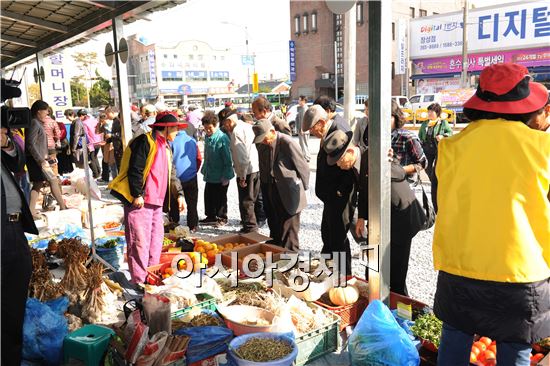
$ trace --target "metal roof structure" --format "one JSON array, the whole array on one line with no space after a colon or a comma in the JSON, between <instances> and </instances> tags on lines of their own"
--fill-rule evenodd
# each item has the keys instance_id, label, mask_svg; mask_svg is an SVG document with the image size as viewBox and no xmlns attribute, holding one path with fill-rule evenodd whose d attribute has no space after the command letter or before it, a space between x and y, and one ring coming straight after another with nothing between
<instances>
[{"instance_id":1,"label":"metal roof structure","mask_svg":"<svg viewBox=\"0 0 550 366\"><path fill-rule=\"evenodd\" d=\"M1 37L0 60L2 68L12 65L31 57L40 51L57 49L86 42L92 34L102 33L110 30L113 18L122 17L126 24L141 19L146 19L147 15L185 3L187 0L155 1L94 1L90 0L72 1L6 1L2 0L0 11Z\"/></svg>"}]
</instances>

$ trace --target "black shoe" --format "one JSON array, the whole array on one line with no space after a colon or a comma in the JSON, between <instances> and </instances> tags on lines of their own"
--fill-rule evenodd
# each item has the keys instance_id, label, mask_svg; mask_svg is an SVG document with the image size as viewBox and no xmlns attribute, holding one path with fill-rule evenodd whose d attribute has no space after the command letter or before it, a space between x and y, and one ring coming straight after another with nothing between
<instances>
[{"instance_id":1,"label":"black shoe","mask_svg":"<svg viewBox=\"0 0 550 366\"><path fill-rule=\"evenodd\" d=\"M204 224L217 224L218 222L219 221L215 218L206 217L205 219L199 221L199 223Z\"/></svg>"}]
</instances>

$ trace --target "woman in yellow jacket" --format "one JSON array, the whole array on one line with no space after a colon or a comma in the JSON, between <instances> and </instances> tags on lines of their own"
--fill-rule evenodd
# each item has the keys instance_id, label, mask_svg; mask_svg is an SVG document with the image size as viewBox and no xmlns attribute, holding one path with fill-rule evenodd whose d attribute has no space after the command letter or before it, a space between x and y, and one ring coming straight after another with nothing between
<instances>
[{"instance_id":1,"label":"woman in yellow jacket","mask_svg":"<svg viewBox=\"0 0 550 366\"><path fill-rule=\"evenodd\" d=\"M434 309L435 313L443 322L443 330L438 357L438 365L468 365L474 334L493 338L498 344L497 365L529 365L531 344L541 338L550 336L550 203L547 197L550 184L550 134L530 129L526 123L545 106L548 96L546 88L540 84L531 82L526 67L515 64L498 64L485 68L481 74L477 93L464 104L464 113L472 122L459 134L442 140L439 145L436 173L439 183L438 201L439 209L435 227L433 250L435 268L439 273Z\"/></svg>"},{"instance_id":2,"label":"woman in yellow jacket","mask_svg":"<svg viewBox=\"0 0 550 366\"><path fill-rule=\"evenodd\" d=\"M125 235L127 244L128 262L132 282L136 284L145 283L148 267L158 264L161 254L164 231L163 222L163 208L166 198L170 208L170 197L177 197L177 203L179 211L184 211L184 199L180 181L177 177L172 159L172 153L169 142L173 141L179 129L185 128L186 124L180 123L176 115L171 112L162 112L157 114L155 123L150 125L152 131L138 136L130 142L124 153L119 174L109 185L112 195L119 199L123 204L124 212Z\"/></svg>"}]
</instances>

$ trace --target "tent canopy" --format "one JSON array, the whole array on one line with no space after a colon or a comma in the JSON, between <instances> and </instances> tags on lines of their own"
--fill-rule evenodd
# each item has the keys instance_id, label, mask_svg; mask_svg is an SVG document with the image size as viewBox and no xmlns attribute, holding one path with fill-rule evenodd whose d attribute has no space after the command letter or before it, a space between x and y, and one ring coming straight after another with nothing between
<instances>
[{"instance_id":1,"label":"tent canopy","mask_svg":"<svg viewBox=\"0 0 550 366\"><path fill-rule=\"evenodd\" d=\"M75 45L88 41L94 33L105 32L111 30L111 20L116 17L122 17L125 23L129 23L146 17L156 11L164 10L186 2L186 0L158 1L88 1L1 1L1 54L0 60L3 68L16 64L29 58L41 51L52 50Z\"/></svg>"}]
</instances>

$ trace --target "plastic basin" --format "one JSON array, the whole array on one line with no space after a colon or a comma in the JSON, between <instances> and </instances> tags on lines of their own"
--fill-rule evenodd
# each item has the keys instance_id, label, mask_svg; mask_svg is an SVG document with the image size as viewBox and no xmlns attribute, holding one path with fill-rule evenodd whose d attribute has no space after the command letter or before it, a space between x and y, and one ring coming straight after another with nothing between
<instances>
[{"instance_id":1,"label":"plastic basin","mask_svg":"<svg viewBox=\"0 0 550 366\"><path fill-rule=\"evenodd\" d=\"M234 338L230 343L228 349L230 356L238 366L263 366L267 365L274 366L287 366L292 365L298 354L298 349L295 342L287 337L271 333L251 333ZM242 359L236 355L235 350L251 338L270 338L290 342L293 348L292 352L284 358L265 362L255 362Z\"/></svg>"},{"instance_id":2,"label":"plastic basin","mask_svg":"<svg viewBox=\"0 0 550 366\"><path fill-rule=\"evenodd\" d=\"M233 306L218 307L218 310L222 315L226 323L227 327L233 331L235 335L239 336L244 334L270 332L277 325L272 323L276 315L271 312L257 307L245 305L231 305ZM250 319L260 319L260 318L270 322L270 324L266 326L256 325L248 325L243 323Z\"/></svg>"}]
</instances>

